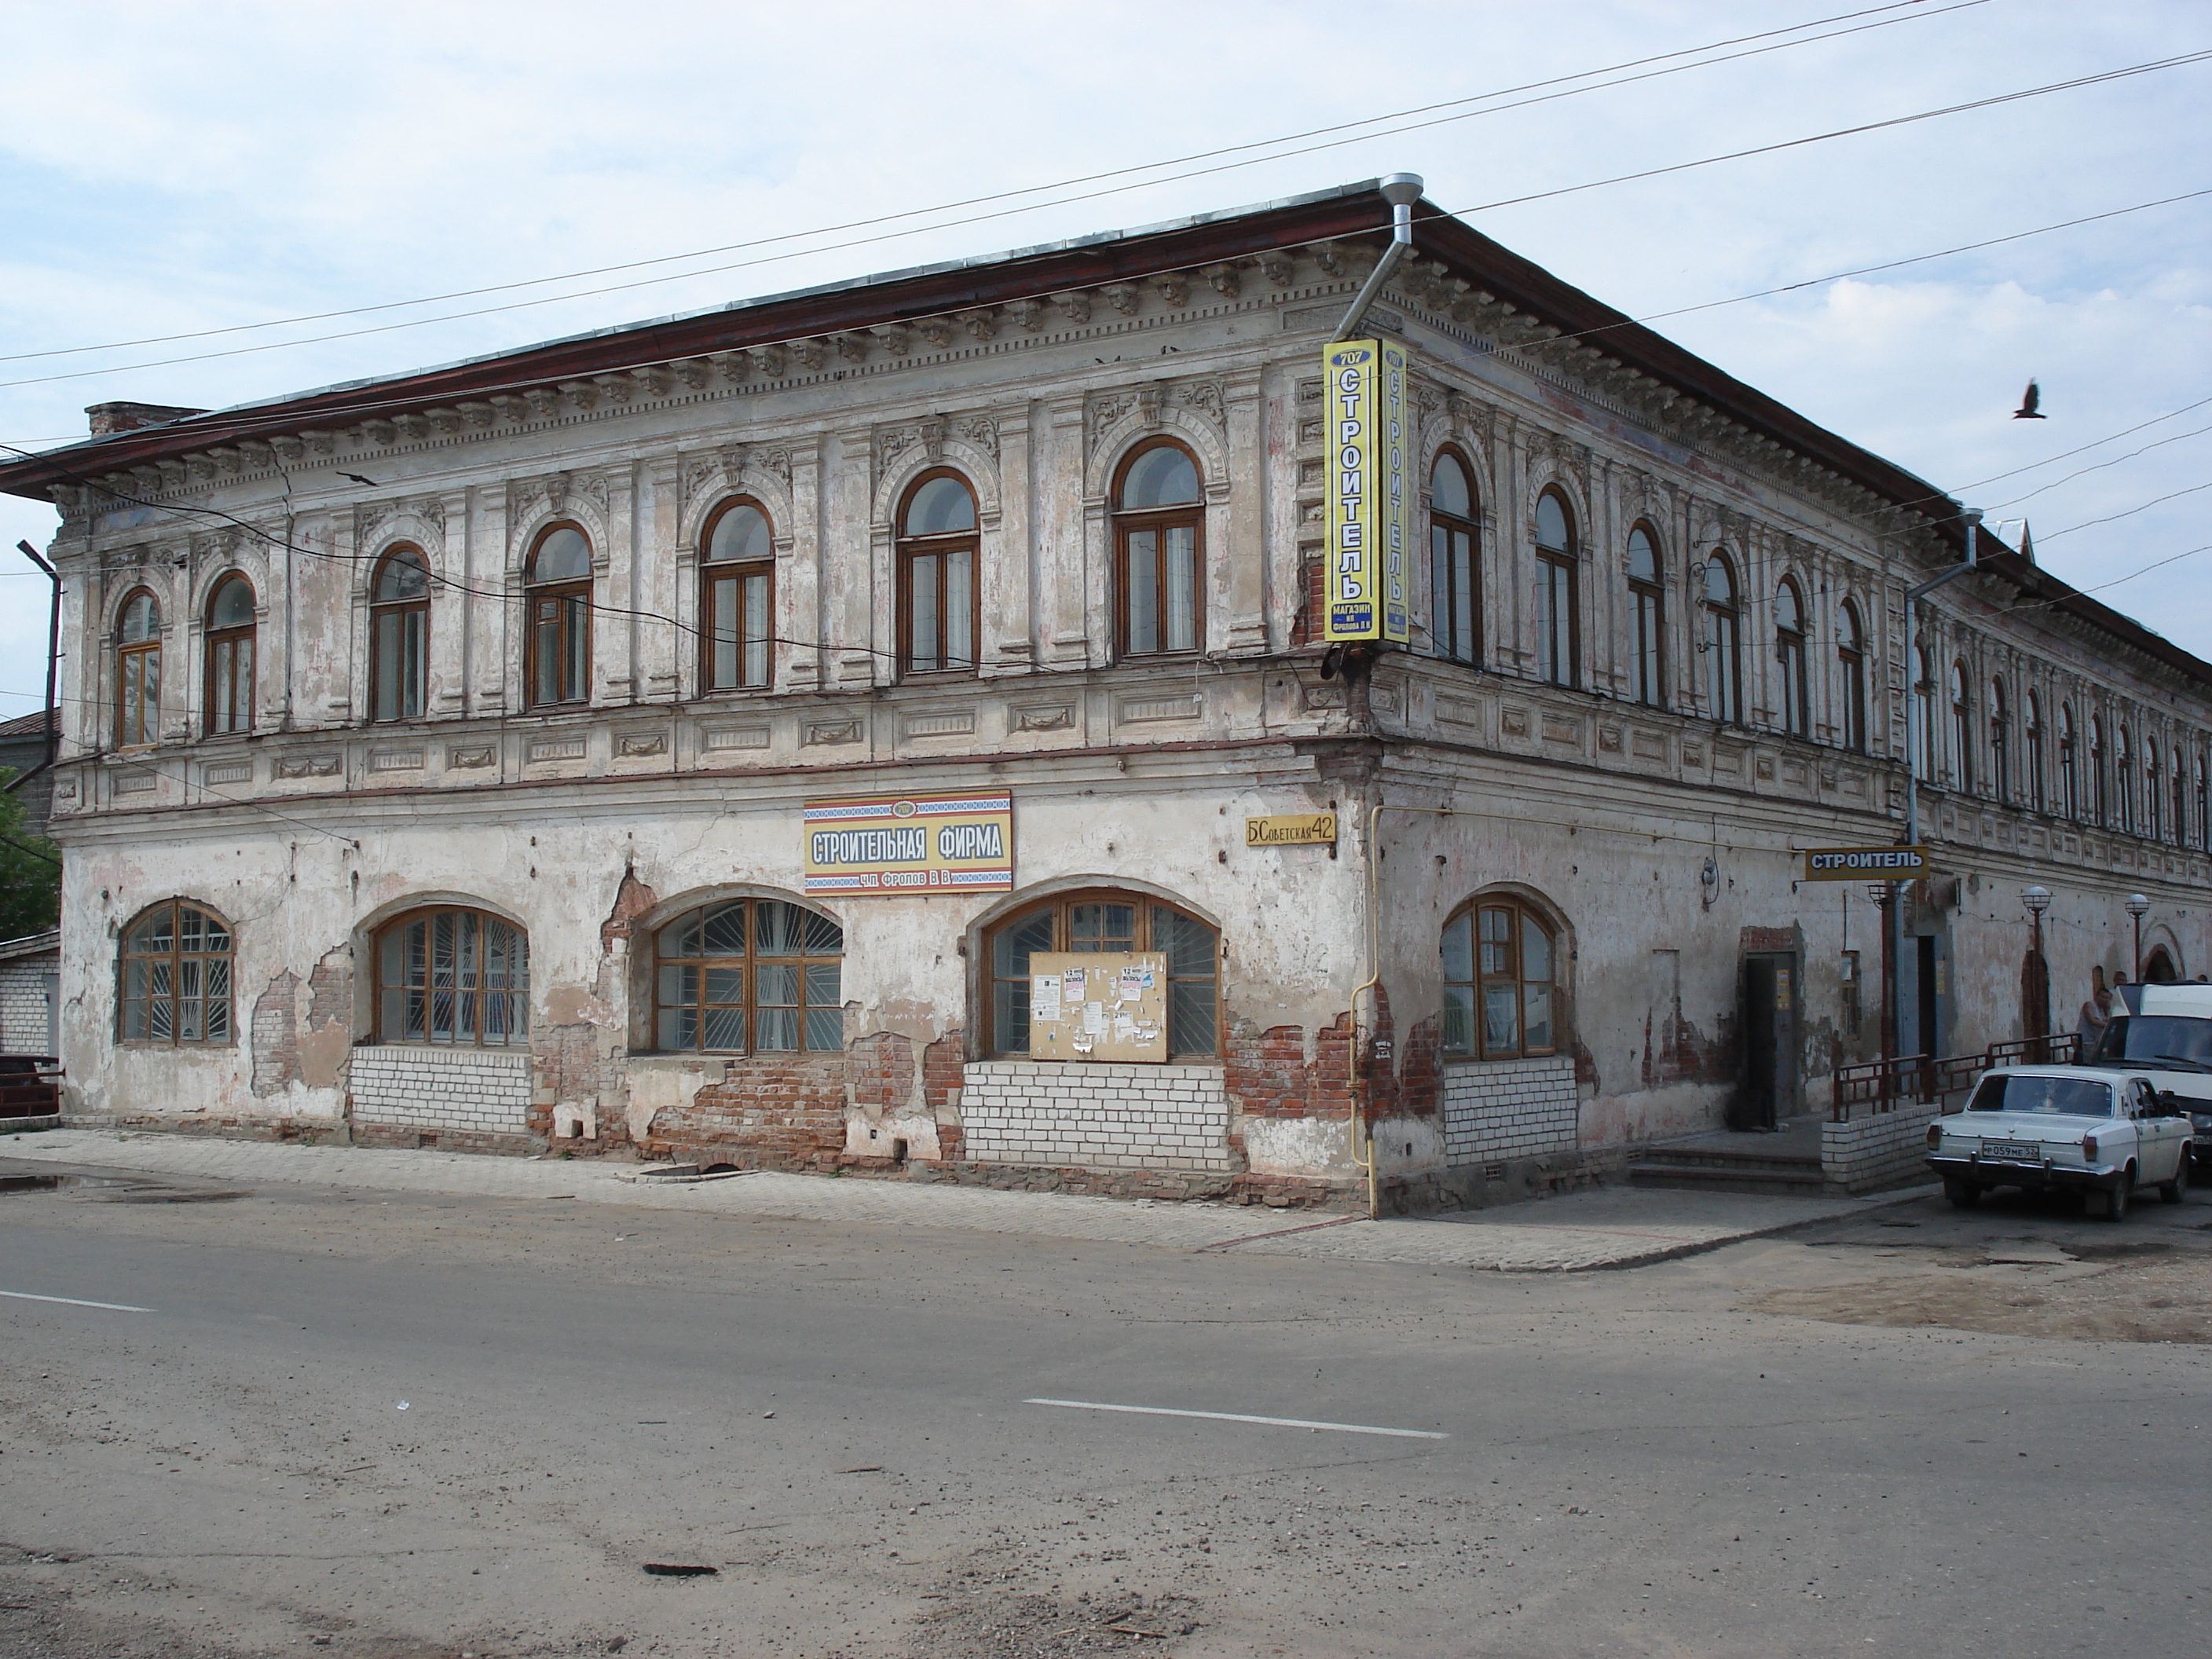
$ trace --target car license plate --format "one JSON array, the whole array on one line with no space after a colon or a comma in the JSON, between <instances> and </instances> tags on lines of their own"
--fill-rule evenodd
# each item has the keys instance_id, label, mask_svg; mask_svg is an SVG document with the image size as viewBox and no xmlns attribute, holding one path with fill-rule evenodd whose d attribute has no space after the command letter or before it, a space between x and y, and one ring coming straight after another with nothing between
<instances>
[{"instance_id":1,"label":"car license plate","mask_svg":"<svg viewBox=\"0 0 2212 1659\"><path fill-rule=\"evenodd\" d=\"M1984 1140L1981 1144L1981 1155L1984 1158L2014 1162L2039 1164L2043 1162L2043 1149L2040 1145Z\"/></svg>"}]
</instances>

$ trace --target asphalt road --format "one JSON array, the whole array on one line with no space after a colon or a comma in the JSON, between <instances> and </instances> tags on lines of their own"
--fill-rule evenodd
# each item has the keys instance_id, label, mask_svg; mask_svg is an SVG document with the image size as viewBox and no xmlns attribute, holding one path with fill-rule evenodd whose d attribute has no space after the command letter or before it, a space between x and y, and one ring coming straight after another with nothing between
<instances>
[{"instance_id":1,"label":"asphalt road","mask_svg":"<svg viewBox=\"0 0 2212 1659\"><path fill-rule=\"evenodd\" d=\"M2212 1588L2203 1525L2212 1404L2195 1288L2212 1266L2212 1204L2142 1212L2115 1231L2026 1203L1958 1218L1939 1207L1621 1273L1515 1276L531 1202L268 1189L212 1202L152 1202L108 1188L0 1194L0 1654L422 1656L1169 1654L1834 1655L2201 1651ZM2087 1340L2063 1332L2129 1299L2185 1340ZM1042 1399L1223 1415L1182 1416L1030 1403ZM692 1578L649 1575L646 1563L714 1567Z\"/></svg>"}]
</instances>

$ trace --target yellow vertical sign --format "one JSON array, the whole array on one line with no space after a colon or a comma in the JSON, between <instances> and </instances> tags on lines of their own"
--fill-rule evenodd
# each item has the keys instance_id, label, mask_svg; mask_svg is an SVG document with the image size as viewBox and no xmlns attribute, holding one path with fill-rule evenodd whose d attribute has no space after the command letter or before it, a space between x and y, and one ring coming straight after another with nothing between
<instances>
[{"instance_id":1,"label":"yellow vertical sign","mask_svg":"<svg viewBox=\"0 0 2212 1659\"><path fill-rule=\"evenodd\" d=\"M1412 552L1412 483L1407 471L1407 363L1405 348L1394 343L1370 339L1332 343L1324 351L1325 429L1330 453L1324 593L1325 638L1331 642L1384 641L1403 644L1409 639L1408 570Z\"/></svg>"}]
</instances>

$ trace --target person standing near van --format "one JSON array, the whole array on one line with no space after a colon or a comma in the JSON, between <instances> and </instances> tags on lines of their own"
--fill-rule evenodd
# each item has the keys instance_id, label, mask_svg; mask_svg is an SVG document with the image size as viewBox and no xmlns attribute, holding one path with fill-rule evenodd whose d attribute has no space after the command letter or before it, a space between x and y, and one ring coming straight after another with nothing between
<instances>
[{"instance_id":1,"label":"person standing near van","mask_svg":"<svg viewBox=\"0 0 2212 1659\"><path fill-rule=\"evenodd\" d=\"M2092 969L2092 994L2081 1006L2076 1031L2078 1043L2077 1060L2086 1060L2094 1054L2110 1020L2112 993L2107 989L2101 964Z\"/></svg>"}]
</instances>

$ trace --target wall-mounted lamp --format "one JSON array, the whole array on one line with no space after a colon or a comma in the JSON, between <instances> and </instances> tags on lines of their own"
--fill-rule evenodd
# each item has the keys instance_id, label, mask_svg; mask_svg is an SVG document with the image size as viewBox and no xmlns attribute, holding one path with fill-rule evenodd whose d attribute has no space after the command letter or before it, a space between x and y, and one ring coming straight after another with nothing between
<instances>
[{"instance_id":1,"label":"wall-mounted lamp","mask_svg":"<svg viewBox=\"0 0 2212 1659\"><path fill-rule=\"evenodd\" d=\"M1719 873L1717 860L1708 857L1704 862L1699 873L1701 886L1701 902L1703 907L1709 909L1716 900L1718 887Z\"/></svg>"}]
</instances>

